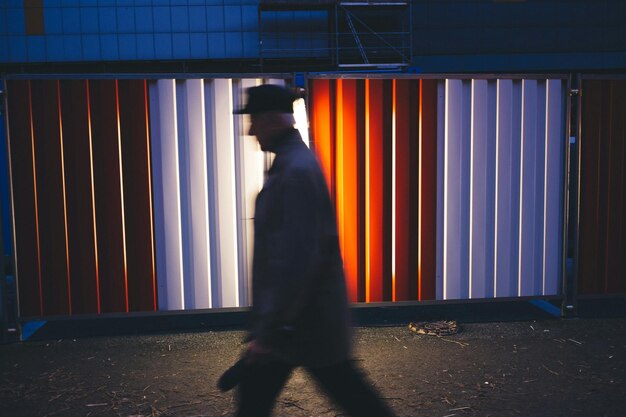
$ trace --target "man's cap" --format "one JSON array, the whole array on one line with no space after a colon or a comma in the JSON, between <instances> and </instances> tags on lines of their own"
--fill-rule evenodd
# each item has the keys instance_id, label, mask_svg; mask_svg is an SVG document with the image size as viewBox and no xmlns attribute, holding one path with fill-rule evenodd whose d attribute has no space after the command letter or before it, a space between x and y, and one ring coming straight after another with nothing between
<instances>
[{"instance_id":1,"label":"man's cap","mask_svg":"<svg viewBox=\"0 0 626 417\"><path fill-rule=\"evenodd\" d=\"M248 98L245 108L234 111L235 114L252 114L271 111L275 111L283 113L293 113L293 102L299 97L291 90L280 86L267 84L249 88L246 90Z\"/></svg>"}]
</instances>

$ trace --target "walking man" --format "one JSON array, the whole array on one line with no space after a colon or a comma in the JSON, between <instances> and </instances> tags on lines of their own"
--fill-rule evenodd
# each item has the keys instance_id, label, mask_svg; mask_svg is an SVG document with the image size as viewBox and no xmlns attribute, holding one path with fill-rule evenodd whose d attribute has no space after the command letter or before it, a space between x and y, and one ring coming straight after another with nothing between
<instances>
[{"instance_id":1,"label":"walking man","mask_svg":"<svg viewBox=\"0 0 626 417\"><path fill-rule=\"evenodd\" d=\"M316 159L294 127L293 102L297 97L291 90L273 85L262 85L247 89L248 100L245 107L235 113L251 115L251 124L249 134L255 136L262 150L274 153L275 157L264 186L257 198L255 209L255 234L253 272L253 297L252 320L246 355L247 371L238 388L239 400L238 417L270 416L276 399L293 369L302 365L329 395L348 415L384 417L394 415L350 360L351 340L346 290L334 211L323 175Z\"/></svg>"}]
</instances>

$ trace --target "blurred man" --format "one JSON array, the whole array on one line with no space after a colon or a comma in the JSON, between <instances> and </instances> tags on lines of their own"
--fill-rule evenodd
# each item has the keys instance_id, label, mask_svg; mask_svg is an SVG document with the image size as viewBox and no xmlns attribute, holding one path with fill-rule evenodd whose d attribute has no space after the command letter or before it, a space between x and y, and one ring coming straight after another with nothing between
<instances>
[{"instance_id":1,"label":"blurred man","mask_svg":"<svg viewBox=\"0 0 626 417\"><path fill-rule=\"evenodd\" d=\"M391 412L350 361L350 336L346 289L334 212L323 175L314 155L303 142L299 133L294 127L293 106L296 95L288 89L273 85L264 85L247 89L248 99L246 106L235 113L251 115L250 135L255 135L262 150L274 153L275 157L266 182L256 201L253 276L253 296L252 323L245 360L247 371L239 386L239 402L238 417L269 416L276 399L294 367L303 366L330 396L338 404L351 416L393 416Z\"/></svg>"}]
</instances>

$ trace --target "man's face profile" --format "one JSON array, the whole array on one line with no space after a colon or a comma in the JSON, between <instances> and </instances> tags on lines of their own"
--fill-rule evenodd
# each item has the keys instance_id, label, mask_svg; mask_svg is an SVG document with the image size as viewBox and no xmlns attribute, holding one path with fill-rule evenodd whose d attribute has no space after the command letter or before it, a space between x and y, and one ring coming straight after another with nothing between
<instances>
[{"instance_id":1,"label":"man's face profile","mask_svg":"<svg viewBox=\"0 0 626 417\"><path fill-rule=\"evenodd\" d=\"M275 122L272 112L262 112L258 113L250 114L250 120L251 122L249 130L249 135L256 137L262 151L267 151L271 149L273 139L278 128L277 124Z\"/></svg>"}]
</instances>

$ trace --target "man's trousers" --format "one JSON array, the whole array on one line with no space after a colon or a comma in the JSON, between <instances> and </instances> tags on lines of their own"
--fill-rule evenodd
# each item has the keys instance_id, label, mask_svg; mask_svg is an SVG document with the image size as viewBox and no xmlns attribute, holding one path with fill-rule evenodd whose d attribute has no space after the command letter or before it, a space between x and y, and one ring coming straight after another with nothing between
<instances>
[{"instance_id":1,"label":"man's trousers","mask_svg":"<svg viewBox=\"0 0 626 417\"><path fill-rule=\"evenodd\" d=\"M375 389L367 382L362 374L355 367L352 361L346 361L335 365L323 367L309 367L305 368L335 403L348 415L354 417L393 417L393 413L381 399ZM292 365L273 360L254 363L244 379L239 386L239 404L238 417L265 417L271 414L275 401L294 368Z\"/></svg>"}]
</instances>

